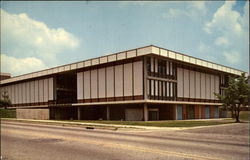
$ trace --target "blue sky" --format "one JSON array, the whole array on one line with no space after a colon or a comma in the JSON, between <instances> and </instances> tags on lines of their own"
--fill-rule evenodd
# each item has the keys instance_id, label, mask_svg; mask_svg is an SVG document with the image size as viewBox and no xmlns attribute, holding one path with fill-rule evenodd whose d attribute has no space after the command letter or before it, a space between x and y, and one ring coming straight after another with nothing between
<instances>
[{"instance_id":1,"label":"blue sky","mask_svg":"<svg viewBox=\"0 0 250 160\"><path fill-rule=\"evenodd\" d=\"M177 2L149 2L143 1L131 2L127 1L91 2L83 1L69 2L65 1L59 2L34 2L30 1L22 2L1 2L1 72L10 72L14 76L56 66L83 60L108 54L144 46L152 44L161 47L179 52L249 72L249 2L243 1L219 1L213 2L195 1L185 2L181 1Z\"/></svg>"}]
</instances>

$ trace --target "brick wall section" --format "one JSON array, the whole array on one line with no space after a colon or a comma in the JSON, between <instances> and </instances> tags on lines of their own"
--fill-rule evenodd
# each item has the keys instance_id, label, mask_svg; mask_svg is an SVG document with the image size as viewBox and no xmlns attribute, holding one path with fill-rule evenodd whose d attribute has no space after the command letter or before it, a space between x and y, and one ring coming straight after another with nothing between
<instances>
[{"instance_id":1,"label":"brick wall section","mask_svg":"<svg viewBox=\"0 0 250 160\"><path fill-rule=\"evenodd\" d=\"M210 106L210 118L214 118L214 110L215 112L214 106Z\"/></svg>"},{"instance_id":2,"label":"brick wall section","mask_svg":"<svg viewBox=\"0 0 250 160\"><path fill-rule=\"evenodd\" d=\"M197 105L195 105L195 119L199 119L199 106Z\"/></svg>"}]
</instances>

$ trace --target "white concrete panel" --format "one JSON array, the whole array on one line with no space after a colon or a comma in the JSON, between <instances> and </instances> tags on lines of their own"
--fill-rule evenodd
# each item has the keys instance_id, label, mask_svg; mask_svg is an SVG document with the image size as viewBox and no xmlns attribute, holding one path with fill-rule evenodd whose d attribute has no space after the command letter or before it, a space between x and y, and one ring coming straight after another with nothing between
<instances>
[{"instance_id":1,"label":"white concrete panel","mask_svg":"<svg viewBox=\"0 0 250 160\"><path fill-rule=\"evenodd\" d=\"M91 98L98 98L98 92L97 94L98 88L98 82L97 73L97 69L93 70L91 70Z\"/></svg>"},{"instance_id":2,"label":"white concrete panel","mask_svg":"<svg viewBox=\"0 0 250 160\"><path fill-rule=\"evenodd\" d=\"M169 89L170 93L170 97L173 97L173 84L174 83L170 82L170 87L169 85L170 91Z\"/></svg>"},{"instance_id":3,"label":"white concrete panel","mask_svg":"<svg viewBox=\"0 0 250 160\"><path fill-rule=\"evenodd\" d=\"M169 62L169 71L170 73L168 74L173 75L173 67L172 62Z\"/></svg>"},{"instance_id":4,"label":"white concrete panel","mask_svg":"<svg viewBox=\"0 0 250 160\"><path fill-rule=\"evenodd\" d=\"M166 82L163 81L163 82L162 89L163 87L162 93L163 91L162 96L164 96L165 98L166 94Z\"/></svg>"},{"instance_id":5,"label":"white concrete panel","mask_svg":"<svg viewBox=\"0 0 250 160\"><path fill-rule=\"evenodd\" d=\"M161 49L160 50L160 55L165 56L163 57L168 57L168 53L167 50Z\"/></svg>"},{"instance_id":6,"label":"white concrete panel","mask_svg":"<svg viewBox=\"0 0 250 160\"><path fill-rule=\"evenodd\" d=\"M60 67L59 68L59 72L63 72L64 70L64 66Z\"/></svg>"},{"instance_id":7,"label":"white concrete panel","mask_svg":"<svg viewBox=\"0 0 250 160\"><path fill-rule=\"evenodd\" d=\"M84 66L84 62L81 62L77 63L77 68L83 68Z\"/></svg>"},{"instance_id":8,"label":"white concrete panel","mask_svg":"<svg viewBox=\"0 0 250 160\"><path fill-rule=\"evenodd\" d=\"M87 60L89 61L85 61L84 64L85 67L90 66L91 66L91 60Z\"/></svg>"},{"instance_id":9,"label":"white concrete panel","mask_svg":"<svg viewBox=\"0 0 250 160\"><path fill-rule=\"evenodd\" d=\"M200 99L201 97L201 85L200 72L195 72L195 98Z\"/></svg>"},{"instance_id":10,"label":"white concrete panel","mask_svg":"<svg viewBox=\"0 0 250 160\"><path fill-rule=\"evenodd\" d=\"M71 70L76 69L77 65L76 63L70 65Z\"/></svg>"},{"instance_id":11,"label":"white concrete panel","mask_svg":"<svg viewBox=\"0 0 250 160\"><path fill-rule=\"evenodd\" d=\"M127 59L126 58L126 52L121 52L123 53L118 53L117 56L117 60Z\"/></svg>"},{"instance_id":12,"label":"white concrete panel","mask_svg":"<svg viewBox=\"0 0 250 160\"><path fill-rule=\"evenodd\" d=\"M37 80L35 80L35 101L36 103L39 102L39 81Z\"/></svg>"},{"instance_id":13,"label":"white concrete panel","mask_svg":"<svg viewBox=\"0 0 250 160\"><path fill-rule=\"evenodd\" d=\"M150 45L149 47L141 48L137 50L137 52L138 56L143 55L149 54L152 53L152 48Z\"/></svg>"},{"instance_id":14,"label":"white concrete panel","mask_svg":"<svg viewBox=\"0 0 250 160\"><path fill-rule=\"evenodd\" d=\"M143 95L143 62L141 61L137 61L139 62L133 62L134 74L134 95Z\"/></svg>"},{"instance_id":15,"label":"white concrete panel","mask_svg":"<svg viewBox=\"0 0 250 160\"><path fill-rule=\"evenodd\" d=\"M11 94L12 100L12 104L15 104L15 85L11 85L12 90Z\"/></svg>"},{"instance_id":16,"label":"white concrete panel","mask_svg":"<svg viewBox=\"0 0 250 160\"><path fill-rule=\"evenodd\" d=\"M191 57L190 58L190 63L195 64L196 61L195 58Z\"/></svg>"},{"instance_id":17,"label":"white concrete panel","mask_svg":"<svg viewBox=\"0 0 250 160\"><path fill-rule=\"evenodd\" d=\"M43 89L44 97L43 102L48 102L49 96L49 89L48 82L48 78L44 79L43 80L44 87L43 85L44 89L43 87L44 91Z\"/></svg>"},{"instance_id":18,"label":"white concrete panel","mask_svg":"<svg viewBox=\"0 0 250 160\"><path fill-rule=\"evenodd\" d=\"M206 76L206 99L210 99L211 93L211 85L210 87L211 83L210 78L210 74L206 74L205 78Z\"/></svg>"},{"instance_id":19,"label":"white concrete panel","mask_svg":"<svg viewBox=\"0 0 250 160\"><path fill-rule=\"evenodd\" d=\"M91 60L92 62L91 61L92 65L96 65L99 64L99 58L94 59Z\"/></svg>"},{"instance_id":20,"label":"white concrete panel","mask_svg":"<svg viewBox=\"0 0 250 160\"><path fill-rule=\"evenodd\" d=\"M123 96L123 65L116 65L115 68L115 97L119 97Z\"/></svg>"},{"instance_id":21,"label":"white concrete panel","mask_svg":"<svg viewBox=\"0 0 250 160\"><path fill-rule=\"evenodd\" d=\"M90 92L91 92L90 89L90 71L85 71L84 74L83 78L84 76L84 99L90 99L91 98L90 95L91 97Z\"/></svg>"},{"instance_id":22,"label":"white concrete panel","mask_svg":"<svg viewBox=\"0 0 250 160\"><path fill-rule=\"evenodd\" d=\"M213 64L209 62L207 64L208 68L213 68Z\"/></svg>"},{"instance_id":23,"label":"white concrete panel","mask_svg":"<svg viewBox=\"0 0 250 160\"><path fill-rule=\"evenodd\" d=\"M22 100L22 87L20 82L18 85L18 96L19 104L22 103L23 103Z\"/></svg>"},{"instance_id":24,"label":"white concrete panel","mask_svg":"<svg viewBox=\"0 0 250 160\"><path fill-rule=\"evenodd\" d=\"M219 93L219 76L217 74L215 77L215 93ZM217 98L216 97L216 99L217 99Z\"/></svg>"},{"instance_id":25,"label":"white concrete panel","mask_svg":"<svg viewBox=\"0 0 250 160\"><path fill-rule=\"evenodd\" d=\"M167 97L170 97L170 89L169 85L170 87L170 82L166 82L167 88L166 86L167 90Z\"/></svg>"},{"instance_id":26,"label":"white concrete panel","mask_svg":"<svg viewBox=\"0 0 250 160\"><path fill-rule=\"evenodd\" d=\"M137 57L136 56L136 50L131 50L133 51L128 51L127 54L127 58Z\"/></svg>"},{"instance_id":27,"label":"white concrete panel","mask_svg":"<svg viewBox=\"0 0 250 160\"><path fill-rule=\"evenodd\" d=\"M151 95L154 96L154 88L155 90L154 85L155 87L154 82L155 80L151 80Z\"/></svg>"},{"instance_id":28,"label":"white concrete panel","mask_svg":"<svg viewBox=\"0 0 250 160\"><path fill-rule=\"evenodd\" d=\"M202 59L201 63L202 61L202 66L207 67L207 61L203 61Z\"/></svg>"},{"instance_id":29,"label":"white concrete panel","mask_svg":"<svg viewBox=\"0 0 250 160\"><path fill-rule=\"evenodd\" d=\"M197 65L201 65L201 63L202 63L200 59L196 59L196 63Z\"/></svg>"},{"instance_id":30,"label":"white concrete panel","mask_svg":"<svg viewBox=\"0 0 250 160\"><path fill-rule=\"evenodd\" d=\"M206 78L205 73L201 73L201 98L204 99L206 98L206 91L205 93L206 89L206 82L205 84Z\"/></svg>"},{"instance_id":31,"label":"white concrete panel","mask_svg":"<svg viewBox=\"0 0 250 160\"><path fill-rule=\"evenodd\" d=\"M15 84L14 87L15 88L14 91L15 89L14 93L15 91L14 96L15 100L15 104L18 104L19 100L18 102L18 84Z\"/></svg>"},{"instance_id":32,"label":"white concrete panel","mask_svg":"<svg viewBox=\"0 0 250 160\"><path fill-rule=\"evenodd\" d=\"M83 99L83 72L78 72L77 75L77 98L78 100Z\"/></svg>"},{"instance_id":33,"label":"white concrete panel","mask_svg":"<svg viewBox=\"0 0 250 160\"><path fill-rule=\"evenodd\" d=\"M189 82L189 70L185 69L183 69L184 75L184 96L185 98L189 98L189 89L190 91Z\"/></svg>"},{"instance_id":34,"label":"white concrete panel","mask_svg":"<svg viewBox=\"0 0 250 160\"><path fill-rule=\"evenodd\" d=\"M160 81L158 82L158 86L159 90L158 88L159 92L159 96L162 96L162 82Z\"/></svg>"},{"instance_id":35,"label":"white concrete panel","mask_svg":"<svg viewBox=\"0 0 250 160\"><path fill-rule=\"evenodd\" d=\"M155 96L158 96L159 95L158 91L159 93L158 89L158 87L159 83L158 80L155 80Z\"/></svg>"},{"instance_id":36,"label":"white concrete panel","mask_svg":"<svg viewBox=\"0 0 250 160\"><path fill-rule=\"evenodd\" d=\"M177 68L177 97L183 97L184 96L183 93L183 86L184 88L183 83L183 79L184 81L183 74L183 69L181 68Z\"/></svg>"},{"instance_id":37,"label":"white concrete panel","mask_svg":"<svg viewBox=\"0 0 250 160\"><path fill-rule=\"evenodd\" d=\"M151 64L151 72L154 72L154 58L152 57L150 58Z\"/></svg>"},{"instance_id":38,"label":"white concrete panel","mask_svg":"<svg viewBox=\"0 0 250 160\"><path fill-rule=\"evenodd\" d=\"M151 94L150 93L150 82L148 78L147 80L147 95Z\"/></svg>"},{"instance_id":39,"label":"white concrete panel","mask_svg":"<svg viewBox=\"0 0 250 160\"><path fill-rule=\"evenodd\" d=\"M114 54L109 56L108 57L108 62L116 61L116 54Z\"/></svg>"},{"instance_id":40,"label":"white concrete panel","mask_svg":"<svg viewBox=\"0 0 250 160\"><path fill-rule=\"evenodd\" d=\"M43 79L39 80L39 102L43 102L44 96L43 98L44 94L44 86L43 88L44 83L43 85L43 80L41 80Z\"/></svg>"},{"instance_id":41,"label":"white concrete panel","mask_svg":"<svg viewBox=\"0 0 250 160\"><path fill-rule=\"evenodd\" d=\"M176 59L182 61L183 61L183 55L176 53Z\"/></svg>"},{"instance_id":42,"label":"white concrete panel","mask_svg":"<svg viewBox=\"0 0 250 160\"><path fill-rule=\"evenodd\" d=\"M112 65L111 67L107 67L106 70L106 75L107 83L106 81L107 87L107 97L114 97L114 68Z\"/></svg>"},{"instance_id":43,"label":"white concrete panel","mask_svg":"<svg viewBox=\"0 0 250 160\"><path fill-rule=\"evenodd\" d=\"M213 63L212 66L212 68L217 70L218 69L218 65Z\"/></svg>"},{"instance_id":44,"label":"white concrete panel","mask_svg":"<svg viewBox=\"0 0 250 160\"><path fill-rule=\"evenodd\" d=\"M152 53L159 55L159 48L157 47L152 46L151 49L152 49Z\"/></svg>"},{"instance_id":45,"label":"white concrete panel","mask_svg":"<svg viewBox=\"0 0 250 160\"><path fill-rule=\"evenodd\" d=\"M30 87L30 81L29 81L25 83L26 93L26 103L32 103L30 102L31 100Z\"/></svg>"},{"instance_id":46,"label":"white concrete panel","mask_svg":"<svg viewBox=\"0 0 250 160\"><path fill-rule=\"evenodd\" d=\"M30 91L31 99L31 103L34 103L35 101L35 81L31 81L30 84L30 89L31 93Z\"/></svg>"},{"instance_id":47,"label":"white concrete panel","mask_svg":"<svg viewBox=\"0 0 250 160\"><path fill-rule=\"evenodd\" d=\"M98 87L98 94L99 98L105 98L106 96L106 81L105 72L105 68L102 68L98 70L98 84L99 82Z\"/></svg>"},{"instance_id":48,"label":"white concrete panel","mask_svg":"<svg viewBox=\"0 0 250 160\"><path fill-rule=\"evenodd\" d=\"M155 64L154 62L155 66L154 64L155 68L155 71L157 74L158 70L158 60L159 59L155 58Z\"/></svg>"},{"instance_id":49,"label":"white concrete panel","mask_svg":"<svg viewBox=\"0 0 250 160\"><path fill-rule=\"evenodd\" d=\"M190 62L190 58L187 56L183 55L183 61L188 62Z\"/></svg>"},{"instance_id":50,"label":"white concrete panel","mask_svg":"<svg viewBox=\"0 0 250 160\"><path fill-rule=\"evenodd\" d=\"M53 69L53 73L57 73L58 71L58 67L54 68Z\"/></svg>"},{"instance_id":51,"label":"white concrete panel","mask_svg":"<svg viewBox=\"0 0 250 160\"><path fill-rule=\"evenodd\" d=\"M65 67L64 65L64 70L66 71L70 70L70 65L66 65Z\"/></svg>"},{"instance_id":52,"label":"white concrete panel","mask_svg":"<svg viewBox=\"0 0 250 160\"><path fill-rule=\"evenodd\" d=\"M132 63L126 63L128 64L124 64L124 96L132 96L133 92L132 94L133 91L132 88L133 90L132 85L132 79L133 81L132 76L133 75L132 68Z\"/></svg>"},{"instance_id":53,"label":"white concrete panel","mask_svg":"<svg viewBox=\"0 0 250 160\"><path fill-rule=\"evenodd\" d=\"M211 89L210 94L211 92L210 98L213 99L214 99L215 94L214 96L215 88L215 80L214 75L211 75Z\"/></svg>"},{"instance_id":54,"label":"white concrete panel","mask_svg":"<svg viewBox=\"0 0 250 160\"><path fill-rule=\"evenodd\" d=\"M25 83L21 83L22 89L22 103L27 103L27 99L26 101L27 97L27 94L26 87Z\"/></svg>"},{"instance_id":55,"label":"white concrete panel","mask_svg":"<svg viewBox=\"0 0 250 160\"><path fill-rule=\"evenodd\" d=\"M169 71L169 63L171 62L167 61L166 62L166 74L169 75L170 74Z\"/></svg>"},{"instance_id":56,"label":"white concrete panel","mask_svg":"<svg viewBox=\"0 0 250 160\"><path fill-rule=\"evenodd\" d=\"M52 74L53 73L53 69L48 69L47 73L50 74Z\"/></svg>"},{"instance_id":57,"label":"white concrete panel","mask_svg":"<svg viewBox=\"0 0 250 160\"><path fill-rule=\"evenodd\" d=\"M100 65L102 63L106 63L108 59L106 55L105 57L101 57L100 60Z\"/></svg>"},{"instance_id":58,"label":"white concrete panel","mask_svg":"<svg viewBox=\"0 0 250 160\"><path fill-rule=\"evenodd\" d=\"M191 70L190 71L190 98L195 98L195 72Z\"/></svg>"},{"instance_id":59,"label":"white concrete panel","mask_svg":"<svg viewBox=\"0 0 250 160\"><path fill-rule=\"evenodd\" d=\"M6 86L7 95L9 96L9 100L11 98L10 95L10 86Z\"/></svg>"},{"instance_id":60,"label":"white concrete panel","mask_svg":"<svg viewBox=\"0 0 250 160\"><path fill-rule=\"evenodd\" d=\"M54 85L53 78L49 78L48 80L49 86L49 100L54 100Z\"/></svg>"}]
</instances>

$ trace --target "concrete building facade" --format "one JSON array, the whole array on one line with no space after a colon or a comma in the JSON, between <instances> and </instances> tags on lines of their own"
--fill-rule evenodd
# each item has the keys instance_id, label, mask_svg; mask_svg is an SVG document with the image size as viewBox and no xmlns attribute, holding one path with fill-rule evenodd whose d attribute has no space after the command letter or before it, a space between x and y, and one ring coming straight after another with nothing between
<instances>
[{"instance_id":1,"label":"concrete building facade","mask_svg":"<svg viewBox=\"0 0 250 160\"><path fill-rule=\"evenodd\" d=\"M227 84L229 76L239 76L243 71L224 66L151 45L144 47L130 50L108 55L101 57L49 69L6 79L1 81L1 94L7 92L13 104L10 108L16 108L17 112L17 118L46 119L77 119L96 120L100 119L107 120L172 120L218 118L220 113L218 108L221 104L213 93L224 93L223 89Z\"/></svg>"}]
</instances>

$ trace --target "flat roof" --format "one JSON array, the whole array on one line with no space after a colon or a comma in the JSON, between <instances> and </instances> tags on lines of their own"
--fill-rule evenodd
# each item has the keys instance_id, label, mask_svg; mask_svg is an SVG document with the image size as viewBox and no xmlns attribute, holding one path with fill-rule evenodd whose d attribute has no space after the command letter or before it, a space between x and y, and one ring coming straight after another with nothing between
<instances>
[{"instance_id":1,"label":"flat roof","mask_svg":"<svg viewBox=\"0 0 250 160\"><path fill-rule=\"evenodd\" d=\"M50 75L63 72L68 71L74 70L96 65L103 64L120 60L128 59L145 55L153 54L169 58L169 59L173 59L177 61L183 62L196 65L215 70L231 74L240 75L244 72L240 70L229 67L212 62L204 60L194 57L177 52L159 47L153 45L149 45L149 46L142 47L134 49L124 51L107 55L82 61L77 62L60 66L47 69L39 71L21 75L0 81L1 84L5 84L23 80L39 77Z\"/></svg>"}]
</instances>

